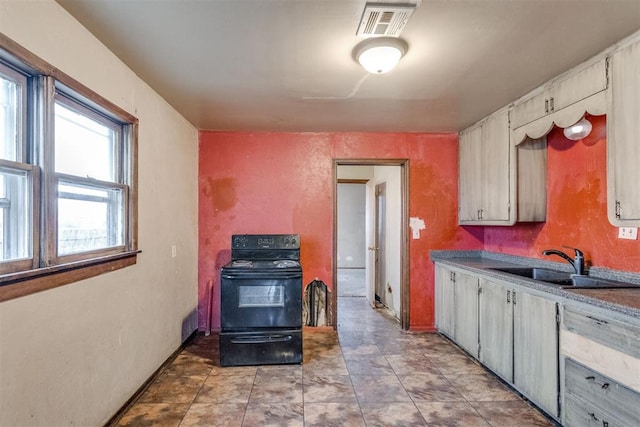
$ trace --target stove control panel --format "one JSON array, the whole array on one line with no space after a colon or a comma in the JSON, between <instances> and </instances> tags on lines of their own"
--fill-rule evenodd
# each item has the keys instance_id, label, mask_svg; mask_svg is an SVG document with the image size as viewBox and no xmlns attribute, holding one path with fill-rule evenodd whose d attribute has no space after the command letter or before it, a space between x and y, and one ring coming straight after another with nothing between
<instances>
[{"instance_id":1,"label":"stove control panel","mask_svg":"<svg viewBox=\"0 0 640 427\"><path fill-rule=\"evenodd\" d=\"M300 249L300 239L298 234L270 234L268 235L232 235L232 249L251 249L255 250L264 249Z\"/></svg>"}]
</instances>

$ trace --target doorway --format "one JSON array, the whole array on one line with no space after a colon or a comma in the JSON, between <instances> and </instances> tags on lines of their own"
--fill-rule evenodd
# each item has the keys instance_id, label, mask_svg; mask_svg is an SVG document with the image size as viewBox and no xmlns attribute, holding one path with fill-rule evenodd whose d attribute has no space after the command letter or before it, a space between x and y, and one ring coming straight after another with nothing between
<instances>
[{"instance_id":1,"label":"doorway","mask_svg":"<svg viewBox=\"0 0 640 427\"><path fill-rule=\"evenodd\" d=\"M399 321L401 327L406 330L409 326L408 212L408 160L386 160L350 159L348 160L334 160L334 170L333 275L334 291L332 295L332 317L336 329L338 321L338 297L348 291L352 284L343 285L343 289L338 278L339 270L342 278L349 264L345 258L354 259L345 250L345 234L350 234L337 219L344 218L344 208L338 209L339 196L344 199L345 192L344 187L358 187L366 192L365 203L365 243L359 247L365 257L364 291L367 301L372 308L379 307L388 308Z\"/></svg>"}]
</instances>

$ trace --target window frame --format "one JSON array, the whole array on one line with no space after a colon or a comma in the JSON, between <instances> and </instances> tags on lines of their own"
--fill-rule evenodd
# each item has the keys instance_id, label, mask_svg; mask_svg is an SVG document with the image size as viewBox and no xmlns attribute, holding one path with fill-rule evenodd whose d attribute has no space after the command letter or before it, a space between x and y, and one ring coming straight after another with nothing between
<instances>
[{"instance_id":1,"label":"window frame","mask_svg":"<svg viewBox=\"0 0 640 427\"><path fill-rule=\"evenodd\" d=\"M27 96L23 103L26 111L23 129L25 137L21 150L21 162L14 162L0 159L0 166L27 172L32 183L33 236L32 259L0 262L0 302L74 282L135 264L139 253L137 233L138 227L137 191L138 119L69 76L36 56L0 32L0 62L19 73L25 75L28 87ZM103 118L110 123L117 123L121 130L117 182L108 182L55 173L54 151L55 147L54 111L56 100L70 100L72 104L95 114L91 117ZM57 252L57 187L59 179L96 187L115 188L122 191L123 215L123 245L60 256Z\"/></svg>"}]
</instances>

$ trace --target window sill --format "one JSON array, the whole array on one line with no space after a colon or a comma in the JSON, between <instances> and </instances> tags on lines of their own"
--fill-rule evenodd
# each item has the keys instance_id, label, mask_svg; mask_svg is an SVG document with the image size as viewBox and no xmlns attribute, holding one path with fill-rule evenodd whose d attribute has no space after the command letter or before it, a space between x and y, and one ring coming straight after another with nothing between
<instances>
[{"instance_id":1,"label":"window sill","mask_svg":"<svg viewBox=\"0 0 640 427\"><path fill-rule=\"evenodd\" d=\"M10 300L93 277L136 264L138 251L131 251L123 253L53 266L15 273L0 275L0 302Z\"/></svg>"}]
</instances>

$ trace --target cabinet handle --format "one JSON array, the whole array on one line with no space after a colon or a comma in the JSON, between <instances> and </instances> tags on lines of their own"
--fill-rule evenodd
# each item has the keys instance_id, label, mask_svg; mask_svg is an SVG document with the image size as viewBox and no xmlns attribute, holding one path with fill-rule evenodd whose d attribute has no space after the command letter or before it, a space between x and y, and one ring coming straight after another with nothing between
<instances>
[{"instance_id":1,"label":"cabinet handle","mask_svg":"<svg viewBox=\"0 0 640 427\"><path fill-rule=\"evenodd\" d=\"M596 417L594 413L588 413L588 414L591 418L591 419L595 421L599 421L597 417Z\"/></svg>"},{"instance_id":2,"label":"cabinet handle","mask_svg":"<svg viewBox=\"0 0 640 427\"><path fill-rule=\"evenodd\" d=\"M620 202L616 200L615 203L615 215L616 219L620 219L621 217L621 211Z\"/></svg>"},{"instance_id":3,"label":"cabinet handle","mask_svg":"<svg viewBox=\"0 0 640 427\"><path fill-rule=\"evenodd\" d=\"M507 303L510 303L511 296L511 292L509 289L507 292Z\"/></svg>"},{"instance_id":4,"label":"cabinet handle","mask_svg":"<svg viewBox=\"0 0 640 427\"><path fill-rule=\"evenodd\" d=\"M516 293L517 292L513 291L512 300L513 298L513 305L516 305Z\"/></svg>"},{"instance_id":5,"label":"cabinet handle","mask_svg":"<svg viewBox=\"0 0 640 427\"><path fill-rule=\"evenodd\" d=\"M549 113L549 100L547 99L545 99L545 113Z\"/></svg>"},{"instance_id":6,"label":"cabinet handle","mask_svg":"<svg viewBox=\"0 0 640 427\"><path fill-rule=\"evenodd\" d=\"M602 384L601 388L605 390L609 388L609 383L606 383Z\"/></svg>"},{"instance_id":7,"label":"cabinet handle","mask_svg":"<svg viewBox=\"0 0 640 427\"><path fill-rule=\"evenodd\" d=\"M606 421L601 422L603 423L603 427L608 427L609 425L610 424Z\"/></svg>"},{"instance_id":8,"label":"cabinet handle","mask_svg":"<svg viewBox=\"0 0 640 427\"><path fill-rule=\"evenodd\" d=\"M554 112L554 99L552 96L550 99L550 111L553 112Z\"/></svg>"},{"instance_id":9,"label":"cabinet handle","mask_svg":"<svg viewBox=\"0 0 640 427\"><path fill-rule=\"evenodd\" d=\"M590 381L595 381L595 377L593 376L589 376L584 378L587 380Z\"/></svg>"}]
</instances>

